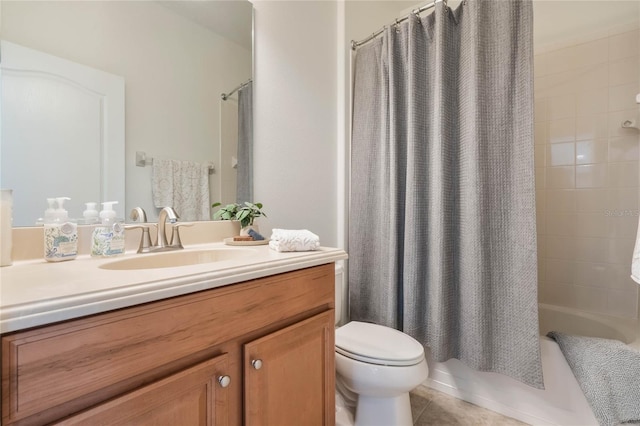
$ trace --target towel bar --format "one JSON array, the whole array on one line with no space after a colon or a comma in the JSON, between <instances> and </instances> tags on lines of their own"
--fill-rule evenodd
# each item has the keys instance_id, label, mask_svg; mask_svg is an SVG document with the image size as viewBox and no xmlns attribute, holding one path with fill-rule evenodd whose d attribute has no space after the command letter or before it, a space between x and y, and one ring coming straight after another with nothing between
<instances>
[{"instance_id":1,"label":"towel bar","mask_svg":"<svg viewBox=\"0 0 640 426\"><path fill-rule=\"evenodd\" d=\"M145 152L140 151L136 151L136 159L135 164L139 167L143 167L148 166L153 164L153 157L147 157ZM213 165L209 165L209 174L213 174L215 172L215 168Z\"/></svg>"}]
</instances>

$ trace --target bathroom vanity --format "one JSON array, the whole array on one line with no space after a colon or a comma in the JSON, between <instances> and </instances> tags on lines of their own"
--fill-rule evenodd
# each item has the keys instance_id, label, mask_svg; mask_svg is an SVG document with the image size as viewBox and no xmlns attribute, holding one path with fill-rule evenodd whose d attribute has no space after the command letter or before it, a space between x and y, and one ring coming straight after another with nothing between
<instances>
[{"instance_id":1,"label":"bathroom vanity","mask_svg":"<svg viewBox=\"0 0 640 426\"><path fill-rule=\"evenodd\" d=\"M113 270L113 260L84 259L53 265L35 261L30 265L17 265L2 269L2 291L9 297L2 300L2 424L82 424L279 425L298 424L302 418L306 424L329 425L334 424L334 331L335 261L346 258L343 250L329 249L303 253L276 253L263 246L232 260L165 268ZM86 286L79 292L80 282L58 282L59 297L55 298L55 289L33 288L17 291L19 279L45 278L46 270L68 280L72 274ZM120 285L105 285L109 278ZM82 274L92 268L95 276Z\"/></svg>"}]
</instances>

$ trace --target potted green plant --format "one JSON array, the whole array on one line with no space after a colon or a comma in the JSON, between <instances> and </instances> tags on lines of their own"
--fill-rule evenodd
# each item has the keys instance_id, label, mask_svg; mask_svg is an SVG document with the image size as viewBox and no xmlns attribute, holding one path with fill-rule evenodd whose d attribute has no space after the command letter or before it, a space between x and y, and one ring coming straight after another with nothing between
<instances>
[{"instance_id":1,"label":"potted green plant","mask_svg":"<svg viewBox=\"0 0 640 426\"><path fill-rule=\"evenodd\" d=\"M262 211L263 205L262 203L253 203L245 202L244 204L232 203L220 208L219 210L214 213L214 219L225 220L236 220L240 222L241 228L241 235L246 235L251 227L258 233L257 225L254 224L254 220L259 217L267 217L265 213ZM211 206L214 208L220 206L222 203L215 203Z\"/></svg>"}]
</instances>

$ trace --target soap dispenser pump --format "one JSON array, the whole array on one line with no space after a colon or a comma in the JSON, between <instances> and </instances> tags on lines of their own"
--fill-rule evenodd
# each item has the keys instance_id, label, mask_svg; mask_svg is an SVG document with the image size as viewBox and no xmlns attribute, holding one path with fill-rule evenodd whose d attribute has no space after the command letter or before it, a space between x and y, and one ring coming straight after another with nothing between
<instances>
[{"instance_id":1,"label":"soap dispenser pump","mask_svg":"<svg viewBox=\"0 0 640 426\"><path fill-rule=\"evenodd\" d=\"M87 202L85 204L86 208L83 212L83 224L91 225L100 223L99 214L96 208L97 202Z\"/></svg>"},{"instance_id":2,"label":"soap dispenser pump","mask_svg":"<svg viewBox=\"0 0 640 426\"><path fill-rule=\"evenodd\" d=\"M67 197L58 197L54 199L47 199L49 207L45 212L44 235L44 257L46 261L55 262L75 259L77 255L77 245L78 239L77 224L72 221L68 218L68 212L64 208L64 201L71 199ZM57 201L58 205L58 209L53 209L53 200Z\"/></svg>"},{"instance_id":3,"label":"soap dispenser pump","mask_svg":"<svg viewBox=\"0 0 640 426\"><path fill-rule=\"evenodd\" d=\"M121 220L116 219L116 213L113 209L113 204L117 204L117 201L102 202L103 209L100 213L101 225L96 227L93 233L91 251L91 256L98 256L109 257L118 255L124 253L125 245L124 226Z\"/></svg>"}]
</instances>

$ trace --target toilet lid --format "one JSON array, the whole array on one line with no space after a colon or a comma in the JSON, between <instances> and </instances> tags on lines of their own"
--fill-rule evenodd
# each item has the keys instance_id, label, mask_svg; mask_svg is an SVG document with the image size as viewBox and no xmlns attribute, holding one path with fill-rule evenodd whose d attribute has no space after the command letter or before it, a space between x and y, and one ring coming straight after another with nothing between
<instances>
[{"instance_id":1,"label":"toilet lid","mask_svg":"<svg viewBox=\"0 0 640 426\"><path fill-rule=\"evenodd\" d=\"M375 324L353 321L335 330L335 344L337 352L347 357L372 364L383 365L406 366L418 364L424 357L424 348L420 343L411 337L395 329Z\"/></svg>"}]
</instances>

